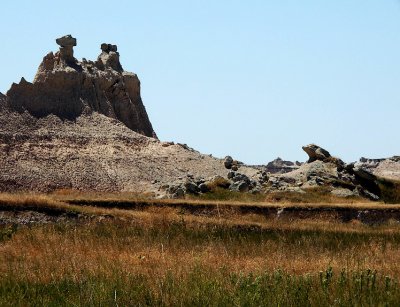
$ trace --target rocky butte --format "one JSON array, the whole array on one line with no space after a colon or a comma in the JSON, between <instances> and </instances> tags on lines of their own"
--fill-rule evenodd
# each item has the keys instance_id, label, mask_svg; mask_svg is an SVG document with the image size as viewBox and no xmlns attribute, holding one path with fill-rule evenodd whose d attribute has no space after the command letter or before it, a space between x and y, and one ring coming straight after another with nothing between
<instances>
[{"instance_id":1,"label":"rocky butte","mask_svg":"<svg viewBox=\"0 0 400 307\"><path fill-rule=\"evenodd\" d=\"M7 104L10 109L20 112L27 111L35 117L44 117L50 114L54 114L60 118L71 120L75 119L83 113L97 112L120 121L132 130L149 137L156 137L140 95L140 82L136 74L124 71L120 63L117 46L103 43L101 47L101 52L96 61L89 61L85 59L78 61L74 56L73 48L77 45L77 40L70 35L56 39L56 43L61 47L54 55L52 51L44 57L32 84L22 78L19 84L13 84L7 94Z\"/></svg>"},{"instance_id":2,"label":"rocky butte","mask_svg":"<svg viewBox=\"0 0 400 307\"><path fill-rule=\"evenodd\" d=\"M149 191L161 196L167 193L178 196L185 192L181 186L197 191L198 186L209 178L215 176L226 176L226 170L222 160L198 152L185 145L159 141L150 121L140 95L140 82L136 74L124 70L120 62L120 57L116 45L105 43L100 45L101 53L95 61L83 59L79 61L74 56L74 49L77 45L77 40L70 35L56 39L60 51L55 53L51 52L46 55L40 65L32 83L22 78L19 84L13 84L6 95L0 94L0 191L32 190L37 191L49 191L64 189L92 191ZM250 175L255 174L255 170L243 167L243 171ZM196 182L195 188L190 182Z\"/></svg>"}]
</instances>

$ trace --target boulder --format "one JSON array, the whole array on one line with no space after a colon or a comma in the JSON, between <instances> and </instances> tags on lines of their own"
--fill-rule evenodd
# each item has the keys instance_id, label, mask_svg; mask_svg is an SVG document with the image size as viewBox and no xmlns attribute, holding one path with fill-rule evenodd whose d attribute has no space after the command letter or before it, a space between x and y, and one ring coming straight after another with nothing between
<instances>
[{"instance_id":1,"label":"boulder","mask_svg":"<svg viewBox=\"0 0 400 307\"><path fill-rule=\"evenodd\" d=\"M172 196L174 198L180 198L184 196L185 194L185 193L184 189L179 187L180 188L177 188L175 192Z\"/></svg>"},{"instance_id":2,"label":"boulder","mask_svg":"<svg viewBox=\"0 0 400 307\"><path fill-rule=\"evenodd\" d=\"M198 186L201 193L206 193L210 191L210 190L209 186L205 183L202 183Z\"/></svg>"},{"instance_id":3,"label":"boulder","mask_svg":"<svg viewBox=\"0 0 400 307\"><path fill-rule=\"evenodd\" d=\"M299 168L299 166L302 164L297 161L296 162L296 163L289 161L285 161L278 157L274 160L268 163L265 168L266 171L273 174L281 174L289 172Z\"/></svg>"},{"instance_id":4,"label":"boulder","mask_svg":"<svg viewBox=\"0 0 400 307\"><path fill-rule=\"evenodd\" d=\"M235 173L234 177L231 179L233 182L237 182L242 181L249 183L248 184L250 183L250 179L245 175L240 173Z\"/></svg>"},{"instance_id":5,"label":"boulder","mask_svg":"<svg viewBox=\"0 0 400 307\"><path fill-rule=\"evenodd\" d=\"M224 160L224 164L225 168L230 169L232 168L233 162L233 158L230 156L226 156Z\"/></svg>"},{"instance_id":6,"label":"boulder","mask_svg":"<svg viewBox=\"0 0 400 307\"><path fill-rule=\"evenodd\" d=\"M227 178L230 179L235 178L233 177L237 174L233 171L229 171L227 175Z\"/></svg>"},{"instance_id":7,"label":"boulder","mask_svg":"<svg viewBox=\"0 0 400 307\"><path fill-rule=\"evenodd\" d=\"M348 189L342 188L336 188L331 191L331 194L335 196L345 198L359 196L358 192L356 190L354 191Z\"/></svg>"},{"instance_id":8,"label":"boulder","mask_svg":"<svg viewBox=\"0 0 400 307\"><path fill-rule=\"evenodd\" d=\"M56 39L56 43L60 46L60 52L59 50L61 60L65 61L66 63L71 64L76 62L76 60L73 55L73 47L77 45L76 40L76 38L74 38L70 35L67 35L60 38Z\"/></svg>"},{"instance_id":9,"label":"boulder","mask_svg":"<svg viewBox=\"0 0 400 307\"><path fill-rule=\"evenodd\" d=\"M66 35L62 37L56 39L56 43L62 47L73 47L77 45L77 40L70 35Z\"/></svg>"},{"instance_id":10,"label":"boulder","mask_svg":"<svg viewBox=\"0 0 400 307\"><path fill-rule=\"evenodd\" d=\"M199 187L193 182L191 181L186 181L184 185L185 188L187 193L194 194L198 194L200 191Z\"/></svg>"},{"instance_id":11,"label":"boulder","mask_svg":"<svg viewBox=\"0 0 400 307\"><path fill-rule=\"evenodd\" d=\"M250 187L249 188L249 183L245 181L238 181L233 183L232 183L229 188L229 189L233 191L244 192L248 192Z\"/></svg>"},{"instance_id":12,"label":"boulder","mask_svg":"<svg viewBox=\"0 0 400 307\"><path fill-rule=\"evenodd\" d=\"M303 146L302 149L306 152L309 157L309 160L306 162L310 163L313 162L317 160L325 161L326 159L331 157L330 153L326 150L319 146L314 144L308 144L310 145Z\"/></svg>"}]
</instances>

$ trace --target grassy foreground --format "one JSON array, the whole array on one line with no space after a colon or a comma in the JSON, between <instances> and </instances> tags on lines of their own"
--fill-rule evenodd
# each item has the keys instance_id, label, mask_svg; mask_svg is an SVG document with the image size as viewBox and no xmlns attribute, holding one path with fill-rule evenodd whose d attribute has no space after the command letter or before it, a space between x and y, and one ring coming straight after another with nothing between
<instances>
[{"instance_id":1,"label":"grassy foreground","mask_svg":"<svg viewBox=\"0 0 400 307\"><path fill-rule=\"evenodd\" d=\"M358 221L343 223L324 216L304 219L284 219L268 218L258 211L244 213L231 207L224 209L223 204L216 210L191 211L171 206L155 206L116 208L64 203L60 197L0 194L0 208L17 212L25 210L54 215L66 214L66 218L56 223L24 225L10 224L0 225L0 306L225 306L398 306L400 302L400 224L390 220L378 226L367 226ZM343 205L362 209L389 205L350 203ZM192 206L203 205L194 200ZM190 201L181 201L187 206ZM118 204L115 199L110 204ZM398 210L398 205L390 208Z\"/></svg>"}]
</instances>

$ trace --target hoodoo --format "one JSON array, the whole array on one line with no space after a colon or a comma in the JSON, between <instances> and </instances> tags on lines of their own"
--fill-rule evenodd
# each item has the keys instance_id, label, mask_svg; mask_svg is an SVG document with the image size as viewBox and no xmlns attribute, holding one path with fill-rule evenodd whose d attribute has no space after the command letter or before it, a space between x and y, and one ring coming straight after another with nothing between
<instances>
[{"instance_id":1,"label":"hoodoo","mask_svg":"<svg viewBox=\"0 0 400 307\"><path fill-rule=\"evenodd\" d=\"M20 112L28 111L32 115L36 117L42 117L53 114L63 119L73 120L83 113L97 112L120 121L132 130L149 137L156 137L140 95L140 82L136 74L124 71L120 63L116 45L102 43L101 48L102 52L96 61L78 60L74 57L73 47L77 45L77 40L70 35L55 39L60 48L54 55L52 51L44 57L35 76L33 83L27 82L23 77L18 85L14 83L7 93L7 104L10 109Z\"/></svg>"}]
</instances>

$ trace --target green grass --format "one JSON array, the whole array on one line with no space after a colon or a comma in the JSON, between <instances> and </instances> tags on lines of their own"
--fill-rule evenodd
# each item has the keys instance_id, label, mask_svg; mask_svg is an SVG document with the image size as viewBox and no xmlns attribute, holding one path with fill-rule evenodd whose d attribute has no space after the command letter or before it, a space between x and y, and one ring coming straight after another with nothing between
<instances>
[{"instance_id":1,"label":"green grass","mask_svg":"<svg viewBox=\"0 0 400 307\"><path fill-rule=\"evenodd\" d=\"M51 280L46 283L37 283L13 280L12 276L8 279L0 282L0 306L7 306L169 306L382 306L397 306L400 301L400 289L397 281L371 270L348 271L344 270L336 272L329 268L316 274L294 275L278 270L273 272L265 272L258 274L242 274L230 273L226 268L222 268L217 271L210 271L201 266L196 266L190 272L181 276L168 272L154 280L142 274L128 274L122 271L116 271L113 276L87 276L78 279L71 277L66 277L60 280Z\"/></svg>"},{"instance_id":2,"label":"green grass","mask_svg":"<svg viewBox=\"0 0 400 307\"><path fill-rule=\"evenodd\" d=\"M242 211L231 207L217 206L217 214L212 206L192 212L178 207L152 207L119 209L72 205L73 209L87 214L84 219L72 219L57 223L42 225L0 225L0 306L265 306L398 306L400 302L400 226L391 220L381 225L370 227L357 221L341 223L322 216L304 220L298 219L268 217L265 210ZM9 210L26 206L29 210L69 212L70 204L46 200L6 196L1 204ZM230 194L223 196L230 199L237 194L216 187L214 192ZM194 206L201 206L208 202L182 200ZM259 195L244 194L255 201ZM237 193L238 201L243 201L243 193ZM371 203L375 206L398 208L386 205Z\"/></svg>"}]
</instances>

